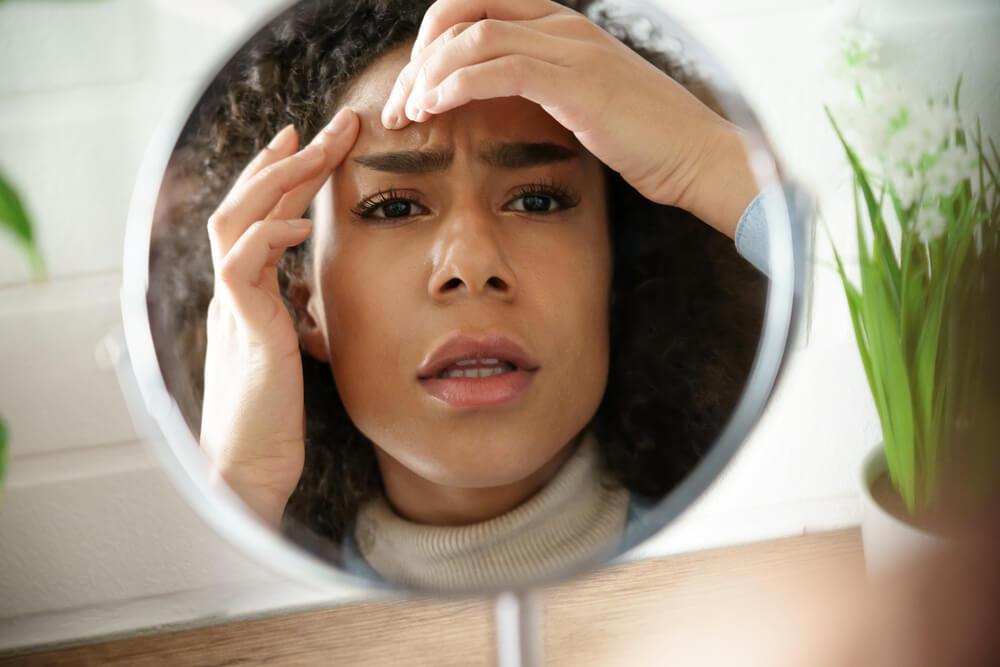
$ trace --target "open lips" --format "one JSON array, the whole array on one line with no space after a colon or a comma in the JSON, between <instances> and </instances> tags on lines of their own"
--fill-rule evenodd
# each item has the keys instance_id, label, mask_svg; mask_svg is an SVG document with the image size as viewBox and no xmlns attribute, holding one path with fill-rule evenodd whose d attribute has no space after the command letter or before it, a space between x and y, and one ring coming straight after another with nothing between
<instances>
[{"instance_id":1,"label":"open lips","mask_svg":"<svg viewBox=\"0 0 1000 667\"><path fill-rule=\"evenodd\" d=\"M530 371L538 370L539 365L520 345L507 336L495 335L479 338L463 335L458 335L451 338L438 348L424 362L418 371L418 378L422 380L437 378L480 378L519 370Z\"/></svg>"}]
</instances>

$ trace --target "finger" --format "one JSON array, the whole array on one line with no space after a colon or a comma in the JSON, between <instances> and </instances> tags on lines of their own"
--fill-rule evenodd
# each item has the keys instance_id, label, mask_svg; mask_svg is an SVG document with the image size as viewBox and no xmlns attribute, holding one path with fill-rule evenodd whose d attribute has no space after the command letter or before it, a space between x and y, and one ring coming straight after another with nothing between
<instances>
[{"instance_id":1,"label":"finger","mask_svg":"<svg viewBox=\"0 0 1000 667\"><path fill-rule=\"evenodd\" d=\"M580 42L550 35L519 22L499 21L487 19L475 23L446 45L430 55L421 67L403 109L407 118L416 121L420 119L421 109L419 103L427 91L441 83L451 73L473 65L510 55L520 55L566 67L576 59L575 47L579 46Z\"/></svg>"},{"instance_id":2,"label":"finger","mask_svg":"<svg viewBox=\"0 0 1000 667\"><path fill-rule=\"evenodd\" d=\"M262 220L277 204L282 197L304 181L320 172L325 162L325 150L322 143L313 143L308 147L263 169L230 192L209 219L208 227L214 262L217 267L253 220Z\"/></svg>"},{"instance_id":3,"label":"finger","mask_svg":"<svg viewBox=\"0 0 1000 667\"><path fill-rule=\"evenodd\" d=\"M217 293L225 292L237 313L247 322L259 322L270 314L273 302L272 297L278 295L278 286L276 278L276 266L285 250L304 241L310 233L312 223L307 219L291 220L264 220L253 223L234 245L221 264L216 275Z\"/></svg>"},{"instance_id":4,"label":"finger","mask_svg":"<svg viewBox=\"0 0 1000 667\"><path fill-rule=\"evenodd\" d=\"M235 181L234 186L242 183L265 167L293 154L298 148L298 135L293 125L289 124L283 128L272 138L271 142L256 155L246 166Z\"/></svg>"},{"instance_id":5,"label":"finger","mask_svg":"<svg viewBox=\"0 0 1000 667\"><path fill-rule=\"evenodd\" d=\"M488 54L482 54L477 60L482 61L503 55L503 51L513 54L522 50L508 40L501 46L494 35L498 30L493 24L531 29L534 33L522 33L525 42L530 48L539 34L575 40L595 40L606 39L611 36L585 16L574 11L564 12L559 11L537 19L515 20L484 19L474 22L458 23L448 28L411 59L398 75L396 84L382 112L382 123L388 129L400 129L409 124L411 118L417 122L423 122L431 116L418 108L413 109L415 115L407 115L406 100L417 100L428 89L445 77L439 74L434 81L426 73L428 65L445 53L457 49L465 51L478 43L490 48ZM560 56L563 45L552 45L550 54L542 53L537 49L528 50L525 54L546 59ZM454 70L461 65L472 64L473 60L467 58L464 62L451 64ZM478 32L467 33L471 26ZM422 89L414 95L414 88Z\"/></svg>"},{"instance_id":6,"label":"finger","mask_svg":"<svg viewBox=\"0 0 1000 667\"><path fill-rule=\"evenodd\" d=\"M422 104L424 110L431 113L442 113L475 100L514 96L519 96L539 104L572 132L577 128L567 126L564 120L565 114L558 113L560 104L564 102L565 95L560 91L570 70L566 67L516 53L459 69L446 77L442 83L427 92ZM574 96L574 103L588 105L588 100Z\"/></svg>"},{"instance_id":7,"label":"finger","mask_svg":"<svg viewBox=\"0 0 1000 667\"><path fill-rule=\"evenodd\" d=\"M427 11L424 16L411 52L411 58L451 26L459 23L476 21L487 18L506 20L526 20L539 18L556 12L573 11L547 0L437 0Z\"/></svg>"},{"instance_id":8,"label":"finger","mask_svg":"<svg viewBox=\"0 0 1000 667\"><path fill-rule=\"evenodd\" d=\"M323 142L326 153L325 163L319 172L284 195L275 207L265 218L269 219L289 219L302 217L308 207L332 172L339 167L354 145L360 132L360 118L354 110L345 106L340 109L330 122L314 140Z\"/></svg>"},{"instance_id":9,"label":"finger","mask_svg":"<svg viewBox=\"0 0 1000 667\"><path fill-rule=\"evenodd\" d=\"M409 123L403 112L405 101L409 96L417 74L427 59L445 44L451 42L470 26L475 25L475 22L463 22L451 26L435 39L433 43L411 58L410 62L405 65L398 75L394 86L388 100L383 109L381 116L382 123L388 129L399 129Z\"/></svg>"}]
</instances>

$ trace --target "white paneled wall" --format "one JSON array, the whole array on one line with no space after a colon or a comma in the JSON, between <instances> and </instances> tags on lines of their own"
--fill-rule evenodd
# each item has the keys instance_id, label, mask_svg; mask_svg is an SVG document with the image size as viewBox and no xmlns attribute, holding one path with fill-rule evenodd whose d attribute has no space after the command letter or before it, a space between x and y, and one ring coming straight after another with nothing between
<instances>
[{"instance_id":1,"label":"white paneled wall","mask_svg":"<svg viewBox=\"0 0 1000 667\"><path fill-rule=\"evenodd\" d=\"M188 97L209 68L235 47L234 41L281 3L276 0L114 0L74 3L35 0L0 3L0 169L19 186L36 221L51 280L32 284L25 262L6 241L0 239L0 411L9 423L12 440L8 486L0 514L0 651L222 618L331 600L263 569L212 532L190 509L141 443L130 422L114 374L98 364L97 344L117 322L123 234L128 203L139 160L163 108ZM799 346L758 429L723 477L699 503L640 553L664 553L848 525L855 522L854 474L860 455L878 440L878 426L854 347L838 282L822 264L830 258L820 236L808 345ZM822 111L831 28L851 13L852 3L829 0L660 0L698 35L731 71L755 107L790 170L816 194L838 238L846 224L846 172ZM977 25L975 35L996 34L997 12L985 3L966 2L976 19L960 19L953 36L936 43L937 53L957 53L949 62L957 68L979 68L967 86L982 104L1000 104L987 61L960 36L968 23Z\"/></svg>"}]
</instances>

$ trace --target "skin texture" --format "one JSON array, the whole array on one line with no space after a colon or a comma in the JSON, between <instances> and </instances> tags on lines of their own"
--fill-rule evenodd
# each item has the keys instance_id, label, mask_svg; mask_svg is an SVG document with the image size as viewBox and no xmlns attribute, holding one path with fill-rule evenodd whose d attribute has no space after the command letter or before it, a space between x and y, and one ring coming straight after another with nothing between
<instances>
[{"instance_id":1,"label":"skin texture","mask_svg":"<svg viewBox=\"0 0 1000 667\"><path fill-rule=\"evenodd\" d=\"M343 103L361 116L359 139L315 201L309 320L301 336L309 354L329 362L346 410L356 425L374 444L387 496L398 513L415 521L449 526L483 520L513 508L546 484L569 454L600 402L608 379L608 308L612 265L601 163L537 104L518 97L476 101L401 130L386 130L379 118L398 74L409 58L408 47L389 52L361 75ZM505 333L521 343L541 365L527 391L513 403L487 408L454 408L430 396L416 380L419 363L444 340L457 331L473 334ZM504 141L553 143L577 151L577 158L520 169L486 165L477 155L483 144ZM426 174L389 173L358 164L355 157L392 150L454 150L454 159L448 167ZM402 207L405 218L364 218L352 211L366 196L391 188L420 204ZM555 182L573 194L565 209L551 196L534 205L550 212L527 211L522 186Z\"/></svg>"}]
</instances>

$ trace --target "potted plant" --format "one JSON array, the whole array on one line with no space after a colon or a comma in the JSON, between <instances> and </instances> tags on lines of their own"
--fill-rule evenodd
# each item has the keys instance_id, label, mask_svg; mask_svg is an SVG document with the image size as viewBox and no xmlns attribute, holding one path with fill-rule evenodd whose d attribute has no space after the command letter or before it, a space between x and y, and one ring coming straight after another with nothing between
<instances>
[{"instance_id":1,"label":"potted plant","mask_svg":"<svg viewBox=\"0 0 1000 667\"><path fill-rule=\"evenodd\" d=\"M852 281L840 253L834 248L835 261L845 294L860 356L880 420L883 441L863 460L861 476L862 535L869 572L882 571L907 554L944 540L959 519L975 512L1000 485L1000 427L996 399L1000 334L996 317L1000 304L1000 155L992 138L984 141L978 120L975 134L965 131L959 108L961 77L952 96L912 104L899 95L888 95L868 107L878 110L864 131L878 163L869 166L844 134L828 107L826 111L852 170L858 261L857 282ZM866 92L860 86L855 89L863 104Z\"/></svg>"},{"instance_id":2,"label":"potted plant","mask_svg":"<svg viewBox=\"0 0 1000 667\"><path fill-rule=\"evenodd\" d=\"M0 229L10 233L22 248L29 259L35 279L42 279L45 274L44 264L36 244L31 223L19 196L4 176L0 173ZM0 502L3 498L7 451L8 433L2 416L0 416Z\"/></svg>"}]
</instances>

